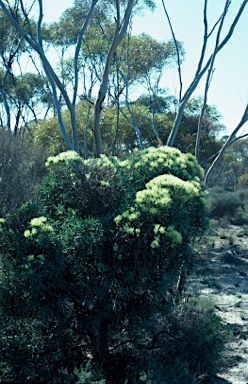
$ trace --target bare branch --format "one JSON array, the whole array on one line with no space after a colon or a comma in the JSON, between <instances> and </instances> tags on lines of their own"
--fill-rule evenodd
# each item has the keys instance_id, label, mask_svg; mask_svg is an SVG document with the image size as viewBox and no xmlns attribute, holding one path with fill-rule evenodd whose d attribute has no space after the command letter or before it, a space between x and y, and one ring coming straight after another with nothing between
<instances>
[{"instance_id":1,"label":"bare branch","mask_svg":"<svg viewBox=\"0 0 248 384\"><path fill-rule=\"evenodd\" d=\"M231 141L229 146L230 146L236 142L248 136L248 132L247 134L244 134L238 137L237 137ZM246 158L248 157L246 156L245 156Z\"/></svg>"},{"instance_id":2,"label":"bare branch","mask_svg":"<svg viewBox=\"0 0 248 384\"><path fill-rule=\"evenodd\" d=\"M174 145L175 138L177 134L181 121L186 104L189 99L199 83L204 74L205 74L211 63L213 54L212 54L207 61L205 65L195 76L192 82L186 91L180 102L178 112L168 139L167 145L171 147ZM241 5L237 14L232 23L226 36L223 40L218 46L216 50L215 57L219 51L223 48L230 39L241 16L248 2L248 0L244 0ZM228 11L228 6L227 8L225 4L224 14ZM230 2L226 2L226 4L228 3Z\"/></svg>"},{"instance_id":3,"label":"bare branch","mask_svg":"<svg viewBox=\"0 0 248 384\"><path fill-rule=\"evenodd\" d=\"M227 13L228 8L230 4L230 0L226 0L226 1L223 13L220 22L216 38L214 51L212 55L210 64L206 80L203 105L201 111L200 117L198 125L197 136L195 147L195 156L197 161L199 161L200 142L203 119L207 102L208 93L210 85L214 70L213 68L219 44L221 32L223 27L225 17Z\"/></svg>"},{"instance_id":4,"label":"bare branch","mask_svg":"<svg viewBox=\"0 0 248 384\"><path fill-rule=\"evenodd\" d=\"M212 29L208 35L209 38L214 31L217 26L223 17L223 15L227 12L229 7L231 3L231 0L227 1L226 1L223 13L219 18L215 24L214 25Z\"/></svg>"},{"instance_id":5,"label":"bare branch","mask_svg":"<svg viewBox=\"0 0 248 384\"><path fill-rule=\"evenodd\" d=\"M206 173L204 182L207 186L210 177L213 171L219 163L224 153L229 146L235 141L236 137L236 136L239 131L248 120L248 103L247 105L244 112L242 117L239 123L228 138L223 146L215 159L210 167Z\"/></svg>"},{"instance_id":6,"label":"bare branch","mask_svg":"<svg viewBox=\"0 0 248 384\"><path fill-rule=\"evenodd\" d=\"M165 6L164 0L162 0L163 7L168 21L171 32L176 49L177 57L178 72L179 78L179 101L181 101L182 95L182 78L181 71L180 54L177 40L175 36L175 35L170 19L169 15Z\"/></svg>"},{"instance_id":7,"label":"bare branch","mask_svg":"<svg viewBox=\"0 0 248 384\"><path fill-rule=\"evenodd\" d=\"M219 23L222 18L222 14L212 28L208 35L208 39L210 37Z\"/></svg>"},{"instance_id":8,"label":"bare branch","mask_svg":"<svg viewBox=\"0 0 248 384\"><path fill-rule=\"evenodd\" d=\"M196 72L195 76L197 76L199 73L202 67L203 60L204 60L206 50L208 38L209 37L208 32L208 28L207 11L207 6L208 0L205 0L204 5L204 32L203 43L200 58Z\"/></svg>"},{"instance_id":9,"label":"bare branch","mask_svg":"<svg viewBox=\"0 0 248 384\"><path fill-rule=\"evenodd\" d=\"M29 10L28 9L28 13L26 10L23 3L23 0L20 0L21 9L24 16L26 22L29 28L29 29L32 39L35 39L33 32L33 31L30 21L28 17L28 15L32 8L35 2L34 0Z\"/></svg>"},{"instance_id":10,"label":"bare branch","mask_svg":"<svg viewBox=\"0 0 248 384\"><path fill-rule=\"evenodd\" d=\"M74 82L74 86L73 99L72 104L75 105L76 103L77 94L78 88L78 65L79 55L83 37L87 28L92 15L94 9L98 1L99 0L92 0L91 6L89 10L86 18L82 27L79 32L78 36L77 41L74 58L74 77L75 75Z\"/></svg>"},{"instance_id":11,"label":"bare branch","mask_svg":"<svg viewBox=\"0 0 248 384\"><path fill-rule=\"evenodd\" d=\"M36 45L34 40L33 40L26 34L24 30L17 22L10 11L9 10L4 3L3 0L0 0L0 5L3 11L6 15L10 21L11 23L16 29L20 35L24 39L29 43L31 47L37 51L38 49L37 45ZM25 14L24 15L25 17Z\"/></svg>"}]
</instances>

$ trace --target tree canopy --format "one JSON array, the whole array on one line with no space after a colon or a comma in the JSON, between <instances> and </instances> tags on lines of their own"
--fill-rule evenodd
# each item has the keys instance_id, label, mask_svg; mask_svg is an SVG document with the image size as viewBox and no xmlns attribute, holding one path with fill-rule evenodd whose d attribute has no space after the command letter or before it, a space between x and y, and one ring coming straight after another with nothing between
<instances>
[{"instance_id":1,"label":"tree canopy","mask_svg":"<svg viewBox=\"0 0 248 384\"><path fill-rule=\"evenodd\" d=\"M222 37L224 24L229 11L230 1L225 1L222 13L211 31L207 21L208 3L204 1L204 36L202 49L195 77L183 97L181 69L184 57L183 43L177 40L170 18L164 3L164 9L172 34L172 39L160 42L146 34L132 36L132 21L135 14L147 8L154 9L154 3L150 1L136 1L132 0L111 2L102 0L82 1L74 1L73 5L65 10L58 21L50 23L43 23L43 5L42 0L37 1L30 7L22 0L10 2L0 0L2 37L1 100L1 125L16 132L30 120L38 120L54 113L58 120L58 125L67 149L73 149L87 158L90 155L99 156L102 152L110 153L110 143L102 140L111 135L105 135L103 109L115 109L115 128L110 130L113 136L112 153L120 153L120 148L127 147L119 136L122 131L120 123L124 117L127 127L132 127L130 149L139 146L142 150L152 143L174 145L181 149L192 151L192 144L188 142L188 131L196 141L195 150L196 157L203 166L219 149L220 142L219 136L213 133L213 125L220 132L220 116L216 115L216 121L210 119L207 95L215 60L218 54L230 40L246 6L247 0L242 2L223 39ZM178 100L171 96L174 101L164 115L168 122L162 131L159 123L162 101L168 90L160 83L165 71L172 66L178 67L180 90ZM192 112L189 117L189 103L197 103L191 98L197 86L206 73L206 90L200 110L192 105ZM87 107L85 122L84 139L79 141L78 127L81 123L76 113L76 104L83 100ZM144 121L139 120L143 113L139 108L140 103L145 94L150 112L145 119L150 120L151 133L146 132ZM204 144L199 150L201 139L206 144L206 130L211 137L211 150L206 149ZM207 56L210 37L215 43L212 55ZM49 56L56 54L59 59L56 63L50 63ZM31 71L22 70L24 60L28 61ZM236 130L238 131L246 121L246 112ZM230 139L217 157L221 156L232 140ZM69 123L63 112L66 108L69 114ZM197 134L194 128L190 128L191 123L197 126ZM194 118L193 108L200 117ZM93 112L93 126L89 123ZM42 66L37 63L37 58L41 60ZM218 163L217 158L211 167ZM11 31L6 35L6 28ZM215 113L212 109L211 119ZM140 94L133 97L134 92Z\"/></svg>"}]
</instances>

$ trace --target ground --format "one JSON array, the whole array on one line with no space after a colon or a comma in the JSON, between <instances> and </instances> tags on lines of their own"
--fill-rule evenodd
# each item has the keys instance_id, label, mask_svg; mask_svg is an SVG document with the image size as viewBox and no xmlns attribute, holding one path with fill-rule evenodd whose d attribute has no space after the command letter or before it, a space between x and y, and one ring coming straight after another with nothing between
<instances>
[{"instance_id":1,"label":"ground","mask_svg":"<svg viewBox=\"0 0 248 384\"><path fill-rule=\"evenodd\" d=\"M199 247L200 251L199 257L194 270L187 283L187 292L198 293L202 296L207 296L211 298L215 304L216 313L221 316L224 324L230 329L231 341L228 346L228 353L231 357L226 373L220 373L216 379L216 384L248 384L248 231L243 227L228 224L222 225L216 222L212 222L211 228L207 236L201 242Z\"/></svg>"}]
</instances>

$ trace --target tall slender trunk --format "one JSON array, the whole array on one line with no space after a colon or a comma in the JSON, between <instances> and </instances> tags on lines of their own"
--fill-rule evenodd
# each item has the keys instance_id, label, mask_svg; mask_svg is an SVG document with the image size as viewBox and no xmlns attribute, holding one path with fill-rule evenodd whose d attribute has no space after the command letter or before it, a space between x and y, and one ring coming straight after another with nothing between
<instances>
[{"instance_id":1,"label":"tall slender trunk","mask_svg":"<svg viewBox=\"0 0 248 384\"><path fill-rule=\"evenodd\" d=\"M102 104L104 98L101 97L101 93L94 106L94 131L93 129L95 145L96 156L99 157L102 153L103 151L101 134L100 125L101 112Z\"/></svg>"},{"instance_id":2,"label":"tall slender trunk","mask_svg":"<svg viewBox=\"0 0 248 384\"><path fill-rule=\"evenodd\" d=\"M117 48L123 39L126 33L129 22L134 4L134 0L128 0L128 2L122 22L120 16L120 4L119 0L115 0L116 4L116 14L115 23L116 21L115 33L110 47L108 52L106 61L103 73L102 80L99 90L97 99L95 104L94 113L94 133L96 152L96 156L100 156L102 152L102 143L100 127L100 121L102 105L104 101L107 92L108 76L111 63L114 54Z\"/></svg>"},{"instance_id":3,"label":"tall slender trunk","mask_svg":"<svg viewBox=\"0 0 248 384\"><path fill-rule=\"evenodd\" d=\"M230 4L231 3L227 0L222 14L220 18L212 30L208 35L205 35L200 58L195 76L192 82L185 93L183 97L180 96L179 109L171 131L167 143L167 145L171 147L173 146L181 121L186 103L192 95L203 76L206 72L211 64L214 55L215 57L222 49L230 39L245 8L248 2L248 0L244 0L241 4L239 10L236 15L225 37L220 44L218 43L213 54L212 54L206 62L205 66L203 68L203 61L206 53L207 41L209 37L212 33L214 29L224 18L226 14ZM206 11L207 1L205 0L204 13L204 21L206 24ZM180 79L180 95L181 93L181 78L179 75Z\"/></svg>"}]
</instances>

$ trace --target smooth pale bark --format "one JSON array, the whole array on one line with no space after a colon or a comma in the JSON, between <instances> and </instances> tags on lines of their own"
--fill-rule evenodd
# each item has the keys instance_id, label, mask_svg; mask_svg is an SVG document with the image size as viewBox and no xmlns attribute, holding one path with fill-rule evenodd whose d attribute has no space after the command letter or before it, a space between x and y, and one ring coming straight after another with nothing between
<instances>
[{"instance_id":1,"label":"smooth pale bark","mask_svg":"<svg viewBox=\"0 0 248 384\"><path fill-rule=\"evenodd\" d=\"M158 94L159 85L161 78L162 73L160 73L158 77L154 86L152 85L151 80L148 76L147 83L147 87L149 95L150 104L152 108L152 112L151 110L152 116L152 128L156 137L158 145L163 145L162 141L159 135L159 133L156 126L155 116L156 110L156 98Z\"/></svg>"},{"instance_id":2,"label":"smooth pale bark","mask_svg":"<svg viewBox=\"0 0 248 384\"><path fill-rule=\"evenodd\" d=\"M5 110L7 118L7 123L6 121L7 128L10 132L11 130L11 125L10 110L7 98L6 93L1 87L0 89L0 93L2 97L3 103Z\"/></svg>"},{"instance_id":3,"label":"smooth pale bark","mask_svg":"<svg viewBox=\"0 0 248 384\"><path fill-rule=\"evenodd\" d=\"M113 99L115 99L115 103L117 110L116 116L115 133L112 148L112 156L115 156L116 154L116 147L119 130L120 114L120 97L119 99L120 91L120 79L119 66L116 62L116 66L117 82L115 96L118 96Z\"/></svg>"},{"instance_id":4,"label":"smooth pale bark","mask_svg":"<svg viewBox=\"0 0 248 384\"><path fill-rule=\"evenodd\" d=\"M160 138L158 131L156 127L155 114L155 108L156 107L152 106L152 127L156 137L158 145L162 145L162 140Z\"/></svg>"},{"instance_id":5,"label":"smooth pale bark","mask_svg":"<svg viewBox=\"0 0 248 384\"><path fill-rule=\"evenodd\" d=\"M179 106L177 114L171 131L167 143L168 146L173 147L176 136L181 122L186 104L189 99L195 90L201 79L208 69L212 61L213 54L212 54L203 68L202 69L203 61L205 56L207 44L207 40L210 35L204 36L204 40L201 54L196 73L194 78L184 95L179 102ZM248 0L244 0L241 4L239 10L232 23L226 36L218 46L216 49L215 57L227 43L230 39L247 4ZM221 19L220 18L213 28L215 28L217 24ZM207 0L205 0L205 8L207 5Z\"/></svg>"},{"instance_id":6,"label":"smooth pale bark","mask_svg":"<svg viewBox=\"0 0 248 384\"><path fill-rule=\"evenodd\" d=\"M200 143L203 118L207 102L207 98L209 86L209 84L211 77L207 77L205 88L203 105L202 108L199 120L197 133L197 137L195 147L195 156L197 161L199 161ZM198 69L201 68L205 52L208 39L209 38L208 29L207 8L208 0L205 0L204 5L204 31L203 44L202 48L201 55L198 65ZM213 68L213 61L214 63L213 59L211 62ZM207 73L211 75L210 71Z\"/></svg>"},{"instance_id":7,"label":"smooth pale bark","mask_svg":"<svg viewBox=\"0 0 248 384\"><path fill-rule=\"evenodd\" d=\"M198 125L197 136L195 147L195 156L197 161L199 162L200 143L202 126L204 114L207 102L208 93L213 73L214 69L213 68L219 44L220 38L221 33L226 15L230 4L230 0L226 0L224 11L221 17L215 43L215 47L212 55L210 64L208 70L205 87L203 105L202 107ZM207 1L205 1L204 16L204 22L205 28L204 37L204 41L208 38L208 34L207 11Z\"/></svg>"},{"instance_id":8,"label":"smooth pale bark","mask_svg":"<svg viewBox=\"0 0 248 384\"><path fill-rule=\"evenodd\" d=\"M98 1L99 0L92 0L91 6L88 13L84 23L78 35L77 41L74 58L74 77L75 75L74 81L74 85L73 100L72 104L75 105L76 103L77 94L78 86L78 65L79 55L83 37L85 33L90 20L92 16L93 11Z\"/></svg>"},{"instance_id":9,"label":"smooth pale bark","mask_svg":"<svg viewBox=\"0 0 248 384\"><path fill-rule=\"evenodd\" d=\"M236 136L239 131L248 120L248 103L247 105L244 112L242 117L239 123L228 138L223 146L215 159L210 167L206 173L204 182L205 182L206 185L208 185L209 179L213 171L219 163L222 158L224 153L229 146L237 139Z\"/></svg>"},{"instance_id":10,"label":"smooth pale bark","mask_svg":"<svg viewBox=\"0 0 248 384\"><path fill-rule=\"evenodd\" d=\"M2 99L6 114L7 118L7 123L6 121L7 128L10 132L11 130L11 124L10 109L8 101L7 96L5 89L6 89L6 75L7 75L6 73L2 81L2 86L0 88L0 93L2 97Z\"/></svg>"},{"instance_id":11,"label":"smooth pale bark","mask_svg":"<svg viewBox=\"0 0 248 384\"><path fill-rule=\"evenodd\" d=\"M72 103L62 83L59 79L52 67L43 50L41 29L43 16L43 5L42 0L38 0L39 6L39 12L37 28L37 39L34 35L32 31L31 25L22 0L20 0L20 3L23 14L29 28L29 34L25 31L21 25L16 21L8 7L5 4L3 0L0 0L0 6L12 24L20 35L38 54L42 63L43 67L52 89L53 97L56 110L57 111L59 127L67 147L70 151L72 149L80 153L79 147L76 120L75 107L78 85L78 61L80 48L83 36L88 26L94 8L98 1L99 0L93 0L87 16L79 33L74 56L74 89L73 100ZM60 105L57 94L57 87L62 95L69 110L73 143L71 143L63 122Z\"/></svg>"},{"instance_id":12,"label":"smooth pale bark","mask_svg":"<svg viewBox=\"0 0 248 384\"><path fill-rule=\"evenodd\" d=\"M181 64L180 53L177 41L172 25L169 15L166 8L164 0L162 0L162 3L163 7L167 20L169 24L170 29L176 49L177 55L178 74L179 78L179 88L180 86L179 95L179 101L181 100L182 90L182 81L181 68Z\"/></svg>"},{"instance_id":13,"label":"smooth pale bark","mask_svg":"<svg viewBox=\"0 0 248 384\"><path fill-rule=\"evenodd\" d=\"M116 16L115 23L116 21L115 33L109 50L107 56L106 62L104 68L102 79L96 101L94 107L94 137L95 141L96 157L103 153L100 125L101 111L103 102L106 96L107 90L108 79L109 71L113 56L118 46L121 42L125 36L130 19L132 10L134 5L134 0L129 0L126 8L124 16L121 23L120 10L120 5L119 0L116 0Z\"/></svg>"},{"instance_id":14,"label":"smooth pale bark","mask_svg":"<svg viewBox=\"0 0 248 384\"><path fill-rule=\"evenodd\" d=\"M120 112L122 115L131 126L134 129L136 136L137 137L140 149L143 150L144 148L142 139L141 134L140 127L137 120L131 110L129 104L128 105L127 107L130 114L130 110L131 111L131 115L135 122L135 123L129 118L123 110L124 109L120 108ZM128 107L129 106L129 109Z\"/></svg>"}]
</instances>

